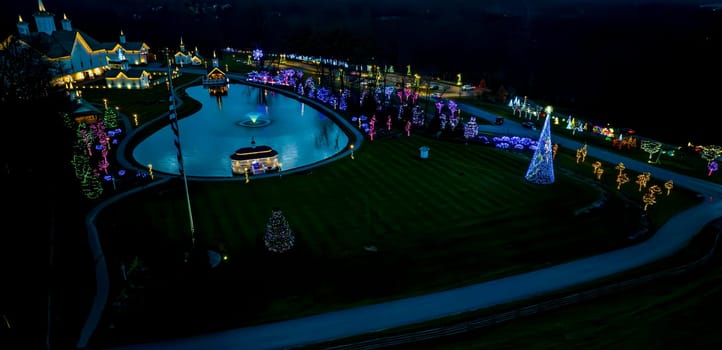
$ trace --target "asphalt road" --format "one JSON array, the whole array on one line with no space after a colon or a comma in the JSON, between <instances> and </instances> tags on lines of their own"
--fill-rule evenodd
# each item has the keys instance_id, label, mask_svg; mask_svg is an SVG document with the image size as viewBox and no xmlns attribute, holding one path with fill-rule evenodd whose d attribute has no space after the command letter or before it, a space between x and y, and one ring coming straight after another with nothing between
<instances>
[{"instance_id":1,"label":"asphalt road","mask_svg":"<svg viewBox=\"0 0 722 350\"><path fill-rule=\"evenodd\" d=\"M112 348L116 350L154 350L158 349L191 350L224 349L280 349L298 347L418 323L516 301L551 292L615 274L670 256L682 248L708 223L722 215L722 186L702 180L681 175L592 146L588 146L588 153L596 158L615 164L623 162L627 168L637 171L649 171L654 177L673 180L676 186L688 188L715 200L702 203L673 217L649 239L634 246L510 277L426 295L337 311L295 319L180 339ZM516 121L507 119L503 126L488 126L492 128L504 128L504 132L536 138L539 132L524 128ZM461 105L466 112L493 121L497 116L470 106ZM561 146L575 149L582 146L579 142L552 135L552 139Z\"/></svg>"}]
</instances>

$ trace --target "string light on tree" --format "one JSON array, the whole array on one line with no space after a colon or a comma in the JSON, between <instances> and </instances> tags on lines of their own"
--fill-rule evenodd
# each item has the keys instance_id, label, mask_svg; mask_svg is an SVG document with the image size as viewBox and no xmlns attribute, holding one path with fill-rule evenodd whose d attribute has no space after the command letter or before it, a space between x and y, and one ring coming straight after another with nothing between
<instances>
[{"instance_id":1,"label":"string light on tree","mask_svg":"<svg viewBox=\"0 0 722 350\"><path fill-rule=\"evenodd\" d=\"M283 253L288 251L295 245L295 236L287 220L279 208L274 208L270 217L267 222L266 231L264 238L265 245L269 251L277 253Z\"/></svg>"},{"instance_id":2,"label":"string light on tree","mask_svg":"<svg viewBox=\"0 0 722 350\"><path fill-rule=\"evenodd\" d=\"M628 182L629 182L629 178L627 174L622 172L620 172L617 176L616 180L617 184L617 190L620 190L622 185Z\"/></svg>"},{"instance_id":3,"label":"string light on tree","mask_svg":"<svg viewBox=\"0 0 722 350\"><path fill-rule=\"evenodd\" d=\"M550 129L550 119L547 115L538 142L538 146L535 150L525 176L525 179L536 184L550 184L554 183L555 179L553 163L552 148Z\"/></svg>"},{"instance_id":4,"label":"string light on tree","mask_svg":"<svg viewBox=\"0 0 722 350\"><path fill-rule=\"evenodd\" d=\"M708 176L712 176L713 173L717 171L718 171L719 166L717 162L718 161L711 161L708 166Z\"/></svg>"},{"instance_id":5,"label":"string light on tree","mask_svg":"<svg viewBox=\"0 0 722 350\"><path fill-rule=\"evenodd\" d=\"M596 179L600 181L603 174L606 171L603 168L599 167L596 171L595 173L596 175Z\"/></svg>"},{"instance_id":6,"label":"string light on tree","mask_svg":"<svg viewBox=\"0 0 722 350\"><path fill-rule=\"evenodd\" d=\"M647 211L649 206L655 204L656 204L656 199L654 195L650 193L646 193L643 197L642 199L644 204L643 210L646 212Z\"/></svg>"},{"instance_id":7,"label":"string light on tree","mask_svg":"<svg viewBox=\"0 0 722 350\"><path fill-rule=\"evenodd\" d=\"M621 175L626 168L626 167L621 161L616 167L615 165L615 169L619 171L619 175Z\"/></svg>"},{"instance_id":8,"label":"string light on tree","mask_svg":"<svg viewBox=\"0 0 722 350\"><path fill-rule=\"evenodd\" d=\"M637 180L636 182L639 186L638 190L641 192L643 188L646 188L648 182L651 178L651 174L648 172L644 172L646 173L642 173L637 176Z\"/></svg>"},{"instance_id":9,"label":"string light on tree","mask_svg":"<svg viewBox=\"0 0 722 350\"><path fill-rule=\"evenodd\" d=\"M669 195L674 186L673 182L670 178L670 180L666 181L664 185L664 186L666 190L666 195Z\"/></svg>"},{"instance_id":10,"label":"string light on tree","mask_svg":"<svg viewBox=\"0 0 722 350\"><path fill-rule=\"evenodd\" d=\"M641 149L650 154L649 155L648 163L653 163L652 158L653 154L659 152L662 146L662 144L656 141L648 140L642 140L641 145Z\"/></svg>"}]
</instances>

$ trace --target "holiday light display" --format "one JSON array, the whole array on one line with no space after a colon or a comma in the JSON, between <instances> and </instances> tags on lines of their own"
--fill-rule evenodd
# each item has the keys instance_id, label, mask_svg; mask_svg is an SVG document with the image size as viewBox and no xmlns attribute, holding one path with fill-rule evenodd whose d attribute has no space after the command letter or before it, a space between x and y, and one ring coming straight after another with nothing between
<instances>
[{"instance_id":1,"label":"holiday light display","mask_svg":"<svg viewBox=\"0 0 722 350\"><path fill-rule=\"evenodd\" d=\"M84 173L83 177L80 182L81 193L88 199L96 199L100 197L103 193L103 189L100 177L92 171Z\"/></svg>"},{"instance_id":2,"label":"holiday light display","mask_svg":"<svg viewBox=\"0 0 722 350\"><path fill-rule=\"evenodd\" d=\"M616 167L615 165L615 169L619 171L619 175L621 175L626 168L626 167L621 161Z\"/></svg>"},{"instance_id":3,"label":"holiday light display","mask_svg":"<svg viewBox=\"0 0 722 350\"><path fill-rule=\"evenodd\" d=\"M252 56L253 60L257 60L255 61L261 60L261 59L263 56L264 55L262 50L260 49L254 49L252 52Z\"/></svg>"},{"instance_id":4,"label":"holiday light display","mask_svg":"<svg viewBox=\"0 0 722 350\"><path fill-rule=\"evenodd\" d=\"M576 154L576 163L579 164L583 163L585 161L587 154L587 147L586 142L581 148L577 149Z\"/></svg>"},{"instance_id":5,"label":"holiday light display","mask_svg":"<svg viewBox=\"0 0 722 350\"><path fill-rule=\"evenodd\" d=\"M653 163L652 158L653 154L659 152L662 146L663 145L659 142L650 140L642 140L641 145L642 150L650 154L649 155L648 163Z\"/></svg>"},{"instance_id":6,"label":"holiday light display","mask_svg":"<svg viewBox=\"0 0 722 350\"><path fill-rule=\"evenodd\" d=\"M526 180L536 184L552 184L555 180L552 152L552 147L550 131L550 121L549 116L546 117L538 142L538 146L533 155L525 176Z\"/></svg>"},{"instance_id":7,"label":"holiday light display","mask_svg":"<svg viewBox=\"0 0 722 350\"><path fill-rule=\"evenodd\" d=\"M636 182L639 186L638 190L641 192L643 188L646 188L647 184L650 180L652 175L648 172L638 174Z\"/></svg>"},{"instance_id":8,"label":"holiday light display","mask_svg":"<svg viewBox=\"0 0 722 350\"><path fill-rule=\"evenodd\" d=\"M285 217L279 208L274 208L266 226L266 231L264 239L265 245L269 251L277 253L283 253L288 251L295 245L295 237Z\"/></svg>"},{"instance_id":9,"label":"holiday light display","mask_svg":"<svg viewBox=\"0 0 722 350\"><path fill-rule=\"evenodd\" d=\"M661 188L657 185L654 185L649 187L648 192L644 195L643 196L642 200L645 205L644 206L644 211L646 212L649 206L652 205L656 204L656 195L662 192Z\"/></svg>"},{"instance_id":10,"label":"holiday light display","mask_svg":"<svg viewBox=\"0 0 722 350\"><path fill-rule=\"evenodd\" d=\"M620 190L622 185L628 182L629 182L629 178L627 174L622 172L621 172L617 175L616 180L617 186L617 190Z\"/></svg>"},{"instance_id":11,"label":"holiday light display","mask_svg":"<svg viewBox=\"0 0 722 350\"><path fill-rule=\"evenodd\" d=\"M464 129L464 136L465 140L471 139L475 138L478 134L478 125L476 122L476 117L471 116L473 117L470 117L468 122L465 124Z\"/></svg>"},{"instance_id":12,"label":"holiday light display","mask_svg":"<svg viewBox=\"0 0 722 350\"><path fill-rule=\"evenodd\" d=\"M418 105L417 105L412 108L412 124L416 126L423 127L425 124L425 115L424 111L422 107Z\"/></svg>"},{"instance_id":13,"label":"holiday light display","mask_svg":"<svg viewBox=\"0 0 722 350\"><path fill-rule=\"evenodd\" d=\"M670 180L666 181L664 185L664 186L666 190L666 195L668 195L670 194L672 189L674 186L673 182L670 178Z\"/></svg>"},{"instance_id":14,"label":"holiday light display","mask_svg":"<svg viewBox=\"0 0 722 350\"><path fill-rule=\"evenodd\" d=\"M712 176L713 173L717 171L718 171L718 163L715 161L711 161L708 166L708 176Z\"/></svg>"},{"instance_id":15,"label":"holiday light display","mask_svg":"<svg viewBox=\"0 0 722 350\"><path fill-rule=\"evenodd\" d=\"M595 176L597 172L601 167L602 163L600 161L596 161L592 163L593 173Z\"/></svg>"},{"instance_id":16,"label":"holiday light display","mask_svg":"<svg viewBox=\"0 0 722 350\"><path fill-rule=\"evenodd\" d=\"M559 148L559 144L555 143L553 146L552 151L552 159L555 159L556 156Z\"/></svg>"},{"instance_id":17,"label":"holiday light display","mask_svg":"<svg viewBox=\"0 0 722 350\"><path fill-rule=\"evenodd\" d=\"M103 100L106 101L105 106L106 107L104 111L102 122L104 123L107 128L116 128L118 125L118 113L117 109L113 108L107 108L107 100Z\"/></svg>"},{"instance_id":18,"label":"holiday light display","mask_svg":"<svg viewBox=\"0 0 722 350\"><path fill-rule=\"evenodd\" d=\"M643 197L642 199L644 204L643 210L646 212L649 206L655 204L656 204L656 200L655 196L651 193L646 193Z\"/></svg>"},{"instance_id":19,"label":"holiday light display","mask_svg":"<svg viewBox=\"0 0 722 350\"><path fill-rule=\"evenodd\" d=\"M603 174L605 171L606 170L600 167L599 168L595 170L597 171L595 172L596 178L597 180L601 180L601 178Z\"/></svg>"},{"instance_id":20,"label":"holiday light display","mask_svg":"<svg viewBox=\"0 0 722 350\"><path fill-rule=\"evenodd\" d=\"M651 193L654 196L662 192L660 186L655 184L655 185L650 186L648 190L650 194Z\"/></svg>"},{"instance_id":21,"label":"holiday light display","mask_svg":"<svg viewBox=\"0 0 722 350\"><path fill-rule=\"evenodd\" d=\"M410 137L411 125L411 120L406 121L405 130L407 137Z\"/></svg>"},{"instance_id":22,"label":"holiday light display","mask_svg":"<svg viewBox=\"0 0 722 350\"><path fill-rule=\"evenodd\" d=\"M721 156L722 156L722 147L720 146L714 145L711 145L707 146L703 146L699 148L701 148L701 152L700 154L702 158L708 162L708 164L713 161L717 158Z\"/></svg>"}]
</instances>

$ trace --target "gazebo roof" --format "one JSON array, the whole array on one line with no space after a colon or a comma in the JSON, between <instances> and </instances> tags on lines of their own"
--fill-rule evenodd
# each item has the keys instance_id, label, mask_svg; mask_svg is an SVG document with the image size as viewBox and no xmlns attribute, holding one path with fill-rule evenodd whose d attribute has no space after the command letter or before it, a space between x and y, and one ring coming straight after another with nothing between
<instances>
[{"instance_id":1,"label":"gazebo roof","mask_svg":"<svg viewBox=\"0 0 722 350\"><path fill-rule=\"evenodd\" d=\"M244 147L237 150L229 157L233 160L247 160L272 157L278 155L278 152L272 149L271 147L263 145L259 145L261 146Z\"/></svg>"}]
</instances>

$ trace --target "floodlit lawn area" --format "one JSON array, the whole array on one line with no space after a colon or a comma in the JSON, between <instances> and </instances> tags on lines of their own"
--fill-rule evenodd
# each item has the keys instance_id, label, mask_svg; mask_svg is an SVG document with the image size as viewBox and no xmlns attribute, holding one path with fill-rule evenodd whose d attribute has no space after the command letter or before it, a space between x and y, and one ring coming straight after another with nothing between
<instances>
[{"instance_id":1,"label":"floodlit lawn area","mask_svg":"<svg viewBox=\"0 0 722 350\"><path fill-rule=\"evenodd\" d=\"M182 181L177 180L124 198L99 214L98 226L117 290L110 297L116 298L123 284L118 266L139 255L148 270L131 278L140 287L129 291L128 310L110 314L115 330L99 335L113 341L127 342L182 335L289 318L451 288L523 272L630 245L629 234L640 228L641 193L632 182L616 192L613 175L596 182L593 178L590 158L585 164L576 164L572 149L558 153L555 184L534 186L523 178L530 161L530 153L500 150L487 146L448 142L415 135L396 139L366 141L354 155L306 172L244 181L192 182L188 183L198 248L216 250L230 257L214 270L191 262L183 263L190 246L189 221ZM284 254L266 253L263 240L267 220L275 206L282 210L297 238L293 251ZM694 194L675 188L670 196L661 196L649 212L653 230L671 215L700 201ZM600 188L609 192L607 205L584 214L575 214L600 199ZM429 159L420 159L418 148L423 145L431 147Z\"/></svg>"}]
</instances>

